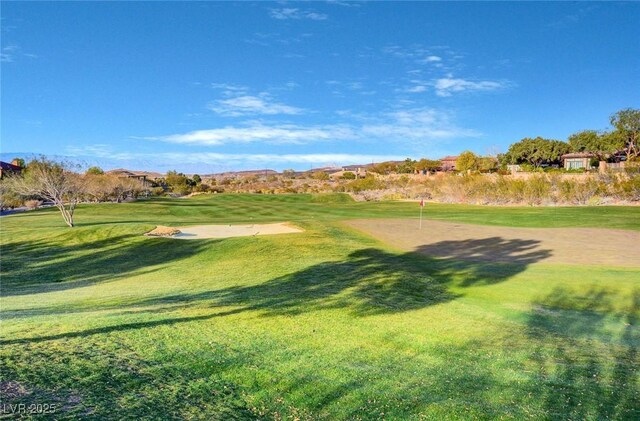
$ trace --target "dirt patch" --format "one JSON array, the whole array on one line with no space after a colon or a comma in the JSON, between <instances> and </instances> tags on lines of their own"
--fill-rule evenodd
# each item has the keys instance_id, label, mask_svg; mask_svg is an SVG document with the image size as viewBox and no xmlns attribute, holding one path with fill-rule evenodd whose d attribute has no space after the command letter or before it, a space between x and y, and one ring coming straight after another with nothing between
<instances>
[{"instance_id":1,"label":"dirt patch","mask_svg":"<svg viewBox=\"0 0 640 421\"><path fill-rule=\"evenodd\" d=\"M18 382L14 381L0 381L0 394L5 400L9 401L18 399L29 395L32 393L25 386Z\"/></svg>"},{"instance_id":2,"label":"dirt patch","mask_svg":"<svg viewBox=\"0 0 640 421\"><path fill-rule=\"evenodd\" d=\"M640 256L637 251L640 240L640 232L632 231L589 228L519 228L477 225L429 220L424 220L420 230L418 220L396 219L378 219L345 221L344 223L400 249L414 251L432 256L459 260L489 262L501 262L527 264L539 262L634 267L640 267Z\"/></svg>"},{"instance_id":3,"label":"dirt patch","mask_svg":"<svg viewBox=\"0 0 640 421\"><path fill-rule=\"evenodd\" d=\"M224 238L248 236L267 235L304 232L299 228L295 227L286 223L274 223L270 224L258 224L236 225L203 225L183 227L177 227L180 231L171 238L182 239L197 239Z\"/></svg>"},{"instance_id":4,"label":"dirt patch","mask_svg":"<svg viewBox=\"0 0 640 421\"><path fill-rule=\"evenodd\" d=\"M148 236L165 237L170 237L180 233L181 231L175 227L157 226L157 227L153 229L153 230L146 233L144 234Z\"/></svg>"},{"instance_id":5,"label":"dirt patch","mask_svg":"<svg viewBox=\"0 0 640 421\"><path fill-rule=\"evenodd\" d=\"M82 404L81 396L71 393L60 395L57 394L60 390L55 393L37 388L30 389L21 383L9 380L10 381L0 381L0 394L3 403L0 409L0 419L18 415L18 411L23 411L25 414L32 410L35 415L40 410L47 411L45 413L51 414L55 413L62 414L72 411ZM93 412L93 408L86 408L81 415L88 415ZM19 416L16 418L24 418Z\"/></svg>"}]
</instances>

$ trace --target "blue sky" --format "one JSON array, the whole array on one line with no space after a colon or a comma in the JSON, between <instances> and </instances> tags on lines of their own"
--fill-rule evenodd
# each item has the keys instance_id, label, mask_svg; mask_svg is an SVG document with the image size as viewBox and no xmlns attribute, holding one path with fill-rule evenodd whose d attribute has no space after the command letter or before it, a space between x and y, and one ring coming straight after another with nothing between
<instances>
[{"instance_id":1,"label":"blue sky","mask_svg":"<svg viewBox=\"0 0 640 421\"><path fill-rule=\"evenodd\" d=\"M3 160L18 152L71 157L104 166L165 171L208 172L247 168L306 169L319 166L419 157L437 158L469 149L481 154L505 151L509 144L529 135L561 139L581 129L607 129L609 115L625 107L640 107L640 3L477 3L376 2L357 3L335 2L220 3L206 2L2 2L2 106L1 149Z\"/></svg>"}]
</instances>

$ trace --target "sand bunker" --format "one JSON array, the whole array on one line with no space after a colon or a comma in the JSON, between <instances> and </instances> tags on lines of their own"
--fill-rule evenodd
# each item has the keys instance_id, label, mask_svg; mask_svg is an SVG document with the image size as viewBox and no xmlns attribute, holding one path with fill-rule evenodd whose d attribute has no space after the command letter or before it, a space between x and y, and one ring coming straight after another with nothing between
<instances>
[{"instance_id":1,"label":"sand bunker","mask_svg":"<svg viewBox=\"0 0 640 421\"><path fill-rule=\"evenodd\" d=\"M640 241L640 231L587 228L521 228L477 225L429 220L424 220L422 230L418 230L418 221L404 219L348 220L345 223L402 250L413 251L431 256L458 260L484 262L500 262L522 264L529 264L538 262L635 267L640 267L640 257L637 252Z\"/></svg>"},{"instance_id":2,"label":"sand bunker","mask_svg":"<svg viewBox=\"0 0 640 421\"><path fill-rule=\"evenodd\" d=\"M286 223L274 223L270 224L258 224L236 225L204 225L181 227L175 227L180 231L171 238L182 239L199 239L224 238L263 235L268 235L290 233L298 233L304 231Z\"/></svg>"}]
</instances>

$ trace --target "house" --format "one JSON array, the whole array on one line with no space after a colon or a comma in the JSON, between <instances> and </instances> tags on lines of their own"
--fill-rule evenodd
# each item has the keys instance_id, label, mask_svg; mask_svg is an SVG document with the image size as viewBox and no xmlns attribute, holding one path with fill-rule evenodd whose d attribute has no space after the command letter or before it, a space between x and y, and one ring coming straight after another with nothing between
<instances>
[{"instance_id":1,"label":"house","mask_svg":"<svg viewBox=\"0 0 640 421\"><path fill-rule=\"evenodd\" d=\"M591 153L582 152L578 153L570 153L562 155L561 158L564 164L563 165L566 170L579 169L584 169L586 170L591 169L591 159L595 157L595 155Z\"/></svg>"},{"instance_id":2,"label":"house","mask_svg":"<svg viewBox=\"0 0 640 421\"><path fill-rule=\"evenodd\" d=\"M367 172L365 167L361 165L350 165L346 166L342 166L342 172L352 172L357 176L355 177L360 178L365 177Z\"/></svg>"},{"instance_id":3,"label":"house","mask_svg":"<svg viewBox=\"0 0 640 421\"><path fill-rule=\"evenodd\" d=\"M456 169L456 164L458 157L459 156L446 156L440 160L442 163L442 171L455 171Z\"/></svg>"},{"instance_id":4,"label":"house","mask_svg":"<svg viewBox=\"0 0 640 421\"><path fill-rule=\"evenodd\" d=\"M107 172L107 174L114 175L120 178L129 178L136 179L140 181L144 187L152 187L154 183L147 179L147 174L136 173L128 170L122 169L117 169L113 170Z\"/></svg>"},{"instance_id":5,"label":"house","mask_svg":"<svg viewBox=\"0 0 640 421\"><path fill-rule=\"evenodd\" d=\"M18 174L20 174L23 168L19 165L17 160L13 160L11 163L7 163L2 161L0 161L0 179L4 177L5 175L13 173Z\"/></svg>"}]
</instances>

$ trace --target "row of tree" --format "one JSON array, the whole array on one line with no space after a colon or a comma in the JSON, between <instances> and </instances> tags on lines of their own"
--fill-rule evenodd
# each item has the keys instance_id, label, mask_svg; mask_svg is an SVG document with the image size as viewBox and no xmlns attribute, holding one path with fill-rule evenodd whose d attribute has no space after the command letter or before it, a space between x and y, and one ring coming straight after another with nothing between
<instances>
[{"instance_id":1,"label":"row of tree","mask_svg":"<svg viewBox=\"0 0 640 421\"><path fill-rule=\"evenodd\" d=\"M569 136L566 142L564 141L539 137L523 139L510 145L507 153L485 157L479 156L470 151L464 151L458 156L455 169L460 172L476 171L485 172L492 172L511 164L526 164L536 168L546 164L551 165L561 165L562 155L570 153L591 153L596 161L602 161L622 159L628 161L637 160L640 156L640 110L628 108L617 112L610 117L612 129L603 131L591 130L583 130ZM369 170L377 174L408 173L430 171L437 171L442 169L442 162L438 160L421 159L416 161L408 158L401 162L385 162L374 165Z\"/></svg>"},{"instance_id":2,"label":"row of tree","mask_svg":"<svg viewBox=\"0 0 640 421\"><path fill-rule=\"evenodd\" d=\"M130 197L134 198L144 193L148 193L149 189L140 181L135 179L106 174L97 167L90 168L85 174L78 173L72 164L55 162L42 157L27 163L19 174L13 174L2 180L0 187L0 204L4 205L7 199L12 195L17 195L23 199L30 200L46 201L58 208L66 224L70 227L74 227L74 213L77 205L84 201L113 201L120 202Z\"/></svg>"},{"instance_id":3,"label":"row of tree","mask_svg":"<svg viewBox=\"0 0 640 421\"><path fill-rule=\"evenodd\" d=\"M528 164L537 168L544 164L552 164L559 163L562 155L572 152L581 153L591 153L599 161L618 159L623 159L627 161L632 161L640 158L640 110L628 108L617 112L610 117L612 129L604 131L588 130L580 131L569 136L567 142L539 137L533 138L525 138L511 145L506 153L499 157L502 164Z\"/></svg>"}]
</instances>

